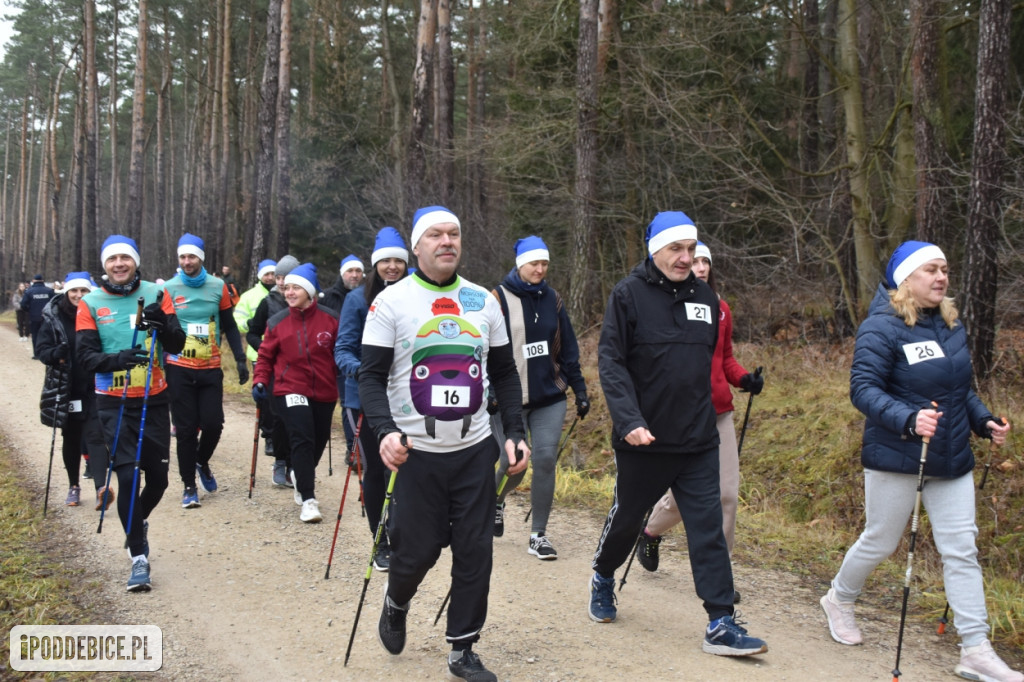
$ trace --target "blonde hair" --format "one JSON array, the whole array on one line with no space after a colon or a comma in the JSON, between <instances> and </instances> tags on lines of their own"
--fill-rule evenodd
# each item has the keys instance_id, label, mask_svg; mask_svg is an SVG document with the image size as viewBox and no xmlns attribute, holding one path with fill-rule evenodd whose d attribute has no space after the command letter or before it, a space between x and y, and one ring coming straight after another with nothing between
<instances>
[{"instance_id":1,"label":"blonde hair","mask_svg":"<svg viewBox=\"0 0 1024 682\"><path fill-rule=\"evenodd\" d=\"M914 299L908 281L904 280L896 290L889 290L890 302L897 315L909 326L915 327L921 308ZM939 306L939 311L946 325L951 329L955 328L959 314L953 298L947 296L943 298Z\"/></svg>"}]
</instances>

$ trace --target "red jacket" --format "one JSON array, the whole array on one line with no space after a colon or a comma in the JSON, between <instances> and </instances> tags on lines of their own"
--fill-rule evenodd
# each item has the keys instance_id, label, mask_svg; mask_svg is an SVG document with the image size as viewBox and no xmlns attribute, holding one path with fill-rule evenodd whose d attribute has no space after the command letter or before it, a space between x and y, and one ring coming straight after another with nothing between
<instances>
[{"instance_id":1,"label":"red jacket","mask_svg":"<svg viewBox=\"0 0 1024 682\"><path fill-rule=\"evenodd\" d=\"M717 415L734 410L730 385L739 387L741 378L748 373L733 356L732 343L732 323L731 310L724 299L720 299L720 316L717 343L713 354L711 375L712 391L712 401Z\"/></svg>"},{"instance_id":2,"label":"red jacket","mask_svg":"<svg viewBox=\"0 0 1024 682\"><path fill-rule=\"evenodd\" d=\"M253 376L253 383L273 384L273 395L301 394L317 402L336 402L338 397L336 376L337 372L333 354L338 327L337 314L328 309L318 307L315 301L305 310L289 307L270 318L258 354Z\"/></svg>"}]
</instances>

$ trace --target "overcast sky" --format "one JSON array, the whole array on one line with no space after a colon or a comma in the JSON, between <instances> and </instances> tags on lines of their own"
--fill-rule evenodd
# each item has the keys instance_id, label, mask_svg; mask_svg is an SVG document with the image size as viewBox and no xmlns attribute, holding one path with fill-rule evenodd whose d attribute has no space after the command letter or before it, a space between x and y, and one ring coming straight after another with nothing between
<instances>
[{"instance_id":1,"label":"overcast sky","mask_svg":"<svg viewBox=\"0 0 1024 682\"><path fill-rule=\"evenodd\" d=\"M6 45L10 38L12 29L11 23L4 18L9 14L17 13L17 8L9 7L6 0L0 0L0 60L2 60L6 52Z\"/></svg>"}]
</instances>

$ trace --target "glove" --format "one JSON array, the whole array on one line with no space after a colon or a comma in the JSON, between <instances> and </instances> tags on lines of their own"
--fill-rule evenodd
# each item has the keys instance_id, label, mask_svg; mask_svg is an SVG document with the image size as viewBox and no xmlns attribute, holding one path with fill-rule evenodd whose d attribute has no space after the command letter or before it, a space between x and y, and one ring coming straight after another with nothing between
<instances>
[{"instance_id":1,"label":"glove","mask_svg":"<svg viewBox=\"0 0 1024 682\"><path fill-rule=\"evenodd\" d=\"M577 413L577 417L581 420L583 420L589 412L590 408L590 404L586 393L584 392L575 395L575 401Z\"/></svg>"},{"instance_id":2,"label":"glove","mask_svg":"<svg viewBox=\"0 0 1024 682\"><path fill-rule=\"evenodd\" d=\"M64 359L68 357L69 351L69 347L67 342L61 342L54 351L53 356L56 359Z\"/></svg>"},{"instance_id":3,"label":"glove","mask_svg":"<svg viewBox=\"0 0 1024 682\"><path fill-rule=\"evenodd\" d=\"M167 320L167 314L162 310L160 302L154 302L144 308L142 318L142 324L140 324L140 329L147 330L152 329L158 331L162 330L166 324Z\"/></svg>"},{"instance_id":4,"label":"glove","mask_svg":"<svg viewBox=\"0 0 1024 682\"><path fill-rule=\"evenodd\" d=\"M266 400L268 396L266 386L262 383L258 383L253 386L252 391L252 396L254 400L258 403Z\"/></svg>"},{"instance_id":5,"label":"glove","mask_svg":"<svg viewBox=\"0 0 1024 682\"><path fill-rule=\"evenodd\" d=\"M740 383L741 391L748 392L752 395L760 395L764 385L764 380L763 376L756 374L748 373L741 378Z\"/></svg>"},{"instance_id":6,"label":"glove","mask_svg":"<svg viewBox=\"0 0 1024 682\"><path fill-rule=\"evenodd\" d=\"M134 367L147 364L148 360L148 352L138 346L138 347L121 350L117 355L117 365L120 370L128 370Z\"/></svg>"},{"instance_id":7,"label":"glove","mask_svg":"<svg viewBox=\"0 0 1024 682\"><path fill-rule=\"evenodd\" d=\"M249 373L246 361L241 360L236 363L239 379L239 384L243 385L247 383L249 379Z\"/></svg>"}]
</instances>

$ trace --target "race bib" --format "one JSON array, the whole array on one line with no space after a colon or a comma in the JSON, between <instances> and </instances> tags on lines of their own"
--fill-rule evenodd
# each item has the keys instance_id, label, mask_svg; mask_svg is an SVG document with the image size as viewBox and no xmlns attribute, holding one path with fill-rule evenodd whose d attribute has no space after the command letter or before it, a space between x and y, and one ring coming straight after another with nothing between
<instances>
[{"instance_id":1,"label":"race bib","mask_svg":"<svg viewBox=\"0 0 1024 682\"><path fill-rule=\"evenodd\" d=\"M186 333L191 336L209 336L209 324L188 323Z\"/></svg>"},{"instance_id":2,"label":"race bib","mask_svg":"<svg viewBox=\"0 0 1024 682\"><path fill-rule=\"evenodd\" d=\"M283 397L285 397L286 405L287 407L308 406L308 400L306 396L299 394L288 394Z\"/></svg>"},{"instance_id":3,"label":"race bib","mask_svg":"<svg viewBox=\"0 0 1024 682\"><path fill-rule=\"evenodd\" d=\"M548 355L548 345L547 341L541 341L533 343L526 344L522 347L523 357L527 359Z\"/></svg>"},{"instance_id":4,"label":"race bib","mask_svg":"<svg viewBox=\"0 0 1024 682\"><path fill-rule=\"evenodd\" d=\"M438 408L452 408L469 405L470 397L470 387L466 386L457 386L435 385L431 387L431 406Z\"/></svg>"},{"instance_id":5,"label":"race bib","mask_svg":"<svg viewBox=\"0 0 1024 682\"><path fill-rule=\"evenodd\" d=\"M79 413L83 411L82 406L82 400L73 400L68 403L68 413Z\"/></svg>"},{"instance_id":6,"label":"race bib","mask_svg":"<svg viewBox=\"0 0 1024 682\"><path fill-rule=\"evenodd\" d=\"M690 320L706 322L708 325L713 324L713 320L710 306L703 304L691 303L687 302L685 305L687 317Z\"/></svg>"},{"instance_id":7,"label":"race bib","mask_svg":"<svg viewBox=\"0 0 1024 682\"><path fill-rule=\"evenodd\" d=\"M921 362L945 357L941 346L935 341L925 341L917 343L904 344L902 348L906 356L909 365L913 365Z\"/></svg>"}]
</instances>

